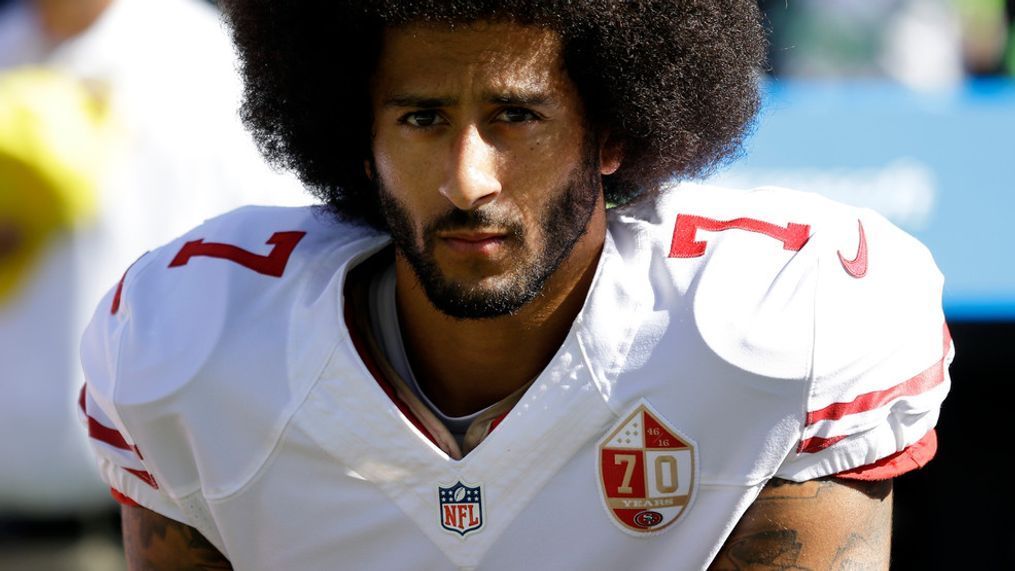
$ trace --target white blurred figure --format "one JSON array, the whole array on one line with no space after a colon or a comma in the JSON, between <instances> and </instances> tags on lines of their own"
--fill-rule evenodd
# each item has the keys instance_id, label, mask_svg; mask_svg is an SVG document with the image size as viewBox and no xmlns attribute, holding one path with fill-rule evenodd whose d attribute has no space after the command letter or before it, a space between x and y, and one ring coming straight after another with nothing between
<instances>
[{"instance_id":1,"label":"white blurred figure","mask_svg":"<svg viewBox=\"0 0 1015 571\"><path fill-rule=\"evenodd\" d=\"M100 298L136 257L206 219L246 203L303 205L312 201L293 176L276 173L266 166L237 116L242 89L231 44L214 8L195 0L12 0L0 9L0 81L9 80L6 97L20 101L0 111L0 138L6 128L15 150L7 150L7 180L0 180L0 435L0 513L36 516L81 514L110 507L109 493L96 476L75 411L77 393L82 384L77 348L81 330ZM71 119L47 112L44 102L62 98L100 110L93 116ZM72 123L94 135L98 150L69 137ZM66 155L22 166L23 156L36 157L47 145ZM43 225L31 222L33 212L61 212ZM25 190L24 177L53 183ZM32 136L12 135L18 127L32 130ZM31 152L16 148L33 140ZM51 201L43 210L37 209L44 198ZM46 174L55 167L63 178Z\"/></svg>"},{"instance_id":2,"label":"white blurred figure","mask_svg":"<svg viewBox=\"0 0 1015 571\"><path fill-rule=\"evenodd\" d=\"M922 90L937 90L957 86L963 82L965 75L963 57L961 24L952 2L939 0L909 0L901 3L893 17L889 19L884 39L884 48L880 58L880 63L889 75L911 88Z\"/></svg>"},{"instance_id":3,"label":"white blurred figure","mask_svg":"<svg viewBox=\"0 0 1015 571\"><path fill-rule=\"evenodd\" d=\"M931 90L954 87L963 81L962 28L953 0L796 0L786 3L772 0L767 6L782 47L774 54L779 72L789 77L832 77L836 78L887 77L914 89Z\"/></svg>"}]
</instances>

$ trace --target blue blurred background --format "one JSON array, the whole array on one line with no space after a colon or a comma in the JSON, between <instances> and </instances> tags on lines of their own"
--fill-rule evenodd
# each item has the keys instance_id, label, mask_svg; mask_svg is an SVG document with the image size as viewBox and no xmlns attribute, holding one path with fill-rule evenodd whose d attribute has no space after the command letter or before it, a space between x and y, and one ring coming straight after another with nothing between
<instances>
[{"instance_id":1,"label":"blue blurred background","mask_svg":"<svg viewBox=\"0 0 1015 571\"><path fill-rule=\"evenodd\" d=\"M778 185L821 193L840 201L877 210L927 244L947 279L943 298L949 320L1015 320L1015 143L1015 84L1009 78L972 78L945 89L918 91L899 84L868 78L837 82L803 79L786 79L767 82L765 110L755 135L748 142L745 157L714 178L730 186Z\"/></svg>"}]
</instances>

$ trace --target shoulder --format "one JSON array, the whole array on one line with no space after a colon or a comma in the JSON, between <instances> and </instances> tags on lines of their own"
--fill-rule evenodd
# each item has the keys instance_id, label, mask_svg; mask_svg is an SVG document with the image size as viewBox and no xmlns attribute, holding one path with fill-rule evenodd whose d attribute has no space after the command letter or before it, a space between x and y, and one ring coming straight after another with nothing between
<instances>
[{"instance_id":1,"label":"shoulder","mask_svg":"<svg viewBox=\"0 0 1015 571\"><path fill-rule=\"evenodd\" d=\"M952 350L941 305L943 278L928 249L874 211L838 203L816 195L772 187L745 191L690 185L677 188L656 202L614 212L611 232L620 249L633 258L651 251L653 288L657 292L670 288L671 311L689 311L689 321L711 351L739 369L768 378L802 380L806 385L802 432L796 455L784 466L780 476L796 480L843 472L888 457L920 441L932 430L949 384L946 370Z\"/></svg>"},{"instance_id":2,"label":"shoulder","mask_svg":"<svg viewBox=\"0 0 1015 571\"><path fill-rule=\"evenodd\" d=\"M861 225L870 239L872 231L892 249L901 247L919 255L918 264L933 265L929 252L916 240L873 211L840 203L816 194L777 187L764 187L742 190L695 184L675 185L657 200L619 209L612 213L614 226L628 232L652 237L654 242L666 247L668 257L709 262L717 256L741 257L754 250L760 251L785 252L782 257L770 253L762 263L777 264L801 256L816 260L829 255L838 261L843 253L856 253Z\"/></svg>"},{"instance_id":3,"label":"shoulder","mask_svg":"<svg viewBox=\"0 0 1015 571\"><path fill-rule=\"evenodd\" d=\"M642 256L649 250L662 271L653 272L657 288L675 287L682 303L691 303L697 327L710 347L733 364L773 377L798 376L802 366L805 370L819 329L829 329L857 335L877 324L896 330L935 321L938 333L943 322L940 304L942 277L926 247L875 212L838 203L814 194L772 187L744 191L700 185L680 185L654 202L621 209L612 214L611 234L626 256ZM857 348L859 339L840 345L844 351Z\"/></svg>"},{"instance_id":4,"label":"shoulder","mask_svg":"<svg viewBox=\"0 0 1015 571\"><path fill-rule=\"evenodd\" d=\"M696 322L713 348L737 361L736 353L766 354L765 346L788 345L805 347L808 354L813 351L816 364L878 345L881 340L917 330L935 332L928 336L940 339L944 318L940 303L943 278L927 248L874 211L838 203L814 194L772 187L743 191L699 185L683 185L664 195L659 201L614 212L611 230L629 250L647 249L664 262L666 280L676 283L693 305Z\"/></svg>"},{"instance_id":5,"label":"shoulder","mask_svg":"<svg viewBox=\"0 0 1015 571\"><path fill-rule=\"evenodd\" d=\"M177 490L193 490L200 471L203 489L221 493L248 477L265 457L291 414L338 340L342 269L351 259L385 243L387 238L367 228L339 223L313 208L246 207L209 221L138 260L100 304L83 338L82 360L91 397L137 444L158 477Z\"/></svg>"},{"instance_id":6,"label":"shoulder","mask_svg":"<svg viewBox=\"0 0 1015 571\"><path fill-rule=\"evenodd\" d=\"M695 184L680 184L666 191L656 200L618 209L612 213L613 229L622 234L637 236L641 245L651 244L653 248L662 249L668 259L686 260L676 265L682 270L711 271L718 261L723 266L734 258L741 264L754 260L753 264L744 270L781 266L801 258L813 261L822 254L829 241L852 239L855 247L857 220L866 217L881 218L874 213L835 202L815 194L775 187L741 190Z\"/></svg>"},{"instance_id":7,"label":"shoulder","mask_svg":"<svg viewBox=\"0 0 1015 571\"><path fill-rule=\"evenodd\" d=\"M296 302L299 295L312 295L316 292L303 290L324 287L335 271L370 243L385 240L384 236L366 227L337 222L326 212L315 207L271 207L247 206L209 220L180 237L142 256L127 270L114 292L107 309L100 306L97 317L106 309L116 323L146 321L162 337L190 326L192 321L206 324L205 330L216 333L214 325L223 326L228 322L286 311L283 306ZM258 303L258 298L270 298L283 303L267 305ZM187 336L178 335L182 342Z\"/></svg>"}]
</instances>

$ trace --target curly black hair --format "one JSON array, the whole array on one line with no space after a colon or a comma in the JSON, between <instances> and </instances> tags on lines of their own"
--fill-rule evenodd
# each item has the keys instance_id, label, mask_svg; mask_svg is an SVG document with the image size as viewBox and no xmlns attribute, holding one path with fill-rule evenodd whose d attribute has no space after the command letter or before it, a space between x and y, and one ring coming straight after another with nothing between
<instances>
[{"instance_id":1,"label":"curly black hair","mask_svg":"<svg viewBox=\"0 0 1015 571\"><path fill-rule=\"evenodd\" d=\"M364 173L364 160L371 156L370 80L378 58L384 29L418 21L453 24L483 20L506 21L551 29L561 37L566 71L579 89L593 128L607 130L624 151L621 169L603 179L607 202L620 205L655 193L666 179L702 176L737 154L759 106L757 76L764 62L766 38L756 0L307 0L297 3L274 0L223 0L221 4L239 51L246 88L242 116L266 157L276 166L294 170L305 184L340 216L384 228L375 186Z\"/></svg>"}]
</instances>

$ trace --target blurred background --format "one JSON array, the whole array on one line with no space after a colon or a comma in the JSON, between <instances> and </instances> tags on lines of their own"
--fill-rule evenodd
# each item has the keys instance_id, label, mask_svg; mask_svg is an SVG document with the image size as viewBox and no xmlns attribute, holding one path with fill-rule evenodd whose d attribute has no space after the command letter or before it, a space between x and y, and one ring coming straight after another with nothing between
<instances>
[{"instance_id":1,"label":"blurred background","mask_svg":"<svg viewBox=\"0 0 1015 571\"><path fill-rule=\"evenodd\" d=\"M0 570L123 569L117 542L117 510L91 459L76 399L83 382L78 357L80 334L101 298L138 256L216 215L245 204L302 204L310 201L294 177L269 170L236 115L242 92L231 44L213 5L197 0L0 0L0 435Z\"/></svg>"},{"instance_id":2,"label":"blurred background","mask_svg":"<svg viewBox=\"0 0 1015 571\"><path fill-rule=\"evenodd\" d=\"M301 204L309 202L294 178L266 168L235 115L240 91L233 54L213 3L197 0L0 0L0 434L0 570L122 570L115 506L94 473L75 414L78 387L77 338L99 299L136 257L207 218L243 204ZM945 310L959 354L952 368L953 388L939 422L939 456L924 469L897 479L893 569L1015 569L1015 491L1001 471L1003 450L991 445L1002 430L1004 404L1015 397L1009 364L1001 359L1015 344L1015 27L1015 0L762 0L771 33L770 70L763 79L766 106L741 159L715 174L716 183L742 187L774 184L822 193L840 201L875 209L928 244L945 275Z\"/></svg>"}]
</instances>

